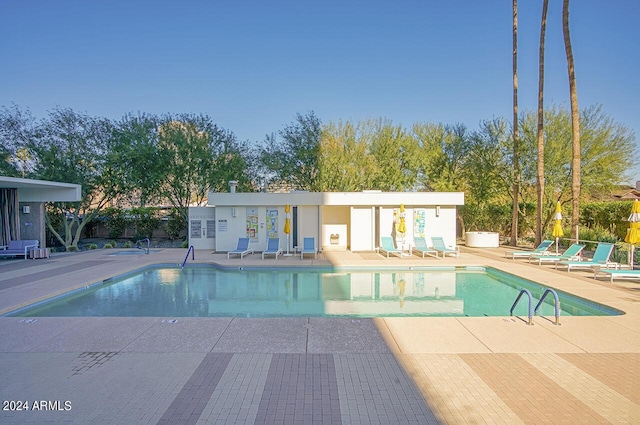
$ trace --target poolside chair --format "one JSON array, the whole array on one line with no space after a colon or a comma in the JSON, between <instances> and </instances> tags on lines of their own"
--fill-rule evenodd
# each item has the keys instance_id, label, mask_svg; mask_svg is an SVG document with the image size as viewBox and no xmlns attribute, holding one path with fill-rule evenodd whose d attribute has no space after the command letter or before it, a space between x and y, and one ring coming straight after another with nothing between
<instances>
[{"instance_id":1,"label":"poolside chair","mask_svg":"<svg viewBox=\"0 0 640 425\"><path fill-rule=\"evenodd\" d=\"M554 241L552 240L543 240L536 248L531 251L511 251L505 252L505 258L509 258L513 259L520 258L527 258L532 255L543 255L549 252L549 248L553 245Z\"/></svg>"},{"instance_id":2,"label":"poolside chair","mask_svg":"<svg viewBox=\"0 0 640 425\"><path fill-rule=\"evenodd\" d=\"M560 261L575 261L579 259L579 255L586 245L581 244L577 244L573 243L562 255L531 255L529 258L529 263L533 260L538 262L538 266L545 262L550 262L554 263Z\"/></svg>"},{"instance_id":3,"label":"poolside chair","mask_svg":"<svg viewBox=\"0 0 640 425\"><path fill-rule=\"evenodd\" d=\"M596 266L598 269L605 268L619 269L619 263L609 261L614 245L610 243L599 243L597 246L593 256L591 260L583 261L562 261L556 262L555 267L557 270L558 266L567 267L567 271L569 272L573 269L592 269Z\"/></svg>"},{"instance_id":4,"label":"poolside chair","mask_svg":"<svg viewBox=\"0 0 640 425\"><path fill-rule=\"evenodd\" d=\"M383 236L381 239L381 247L379 247L379 251L385 252L387 258L389 258L389 255L392 254L396 255L402 258L402 250L395 247L392 237L387 237Z\"/></svg>"},{"instance_id":5,"label":"poolside chair","mask_svg":"<svg viewBox=\"0 0 640 425\"><path fill-rule=\"evenodd\" d=\"M239 238L238 240L237 247L236 249L228 252L227 255L228 260L232 254L236 254L240 255L240 258L242 258L246 255L255 253L253 249L249 248L249 244L250 240L249 238Z\"/></svg>"},{"instance_id":6,"label":"poolside chair","mask_svg":"<svg viewBox=\"0 0 640 425\"><path fill-rule=\"evenodd\" d=\"M276 260L278 257L282 252L280 249L280 239L278 238L269 238L268 241L267 247L262 253L262 259L264 259L266 254L267 255L275 255Z\"/></svg>"},{"instance_id":7,"label":"poolside chair","mask_svg":"<svg viewBox=\"0 0 640 425\"><path fill-rule=\"evenodd\" d=\"M442 237L431 237L432 243L433 243L433 247L437 252L442 253L443 259L447 255L458 257L460 253L459 247L451 248L446 245Z\"/></svg>"},{"instance_id":8,"label":"poolside chair","mask_svg":"<svg viewBox=\"0 0 640 425\"><path fill-rule=\"evenodd\" d=\"M413 251L418 253L422 255L423 259L425 255L434 256L435 258L439 258L436 250L432 248L428 247L426 241L424 237L415 237L414 240L415 248L414 246Z\"/></svg>"},{"instance_id":9,"label":"poolside chair","mask_svg":"<svg viewBox=\"0 0 640 425\"><path fill-rule=\"evenodd\" d=\"M23 256L26 260L30 251L38 248L39 244L39 240L11 240L8 245L4 246L0 246L0 257L8 257Z\"/></svg>"},{"instance_id":10,"label":"poolside chair","mask_svg":"<svg viewBox=\"0 0 640 425\"><path fill-rule=\"evenodd\" d=\"M614 279L631 279L635 280L640 279L640 270L622 270L618 269L614 270L602 270L597 267L593 267L594 275L594 279L597 279L598 277L605 276L610 278L610 283L613 283Z\"/></svg>"},{"instance_id":11,"label":"poolside chair","mask_svg":"<svg viewBox=\"0 0 640 425\"><path fill-rule=\"evenodd\" d=\"M315 244L315 238L313 237L305 237L303 240L303 246L301 252L301 259L304 259L304 255L307 254L313 254L315 259L316 257L317 259L317 252Z\"/></svg>"}]
</instances>

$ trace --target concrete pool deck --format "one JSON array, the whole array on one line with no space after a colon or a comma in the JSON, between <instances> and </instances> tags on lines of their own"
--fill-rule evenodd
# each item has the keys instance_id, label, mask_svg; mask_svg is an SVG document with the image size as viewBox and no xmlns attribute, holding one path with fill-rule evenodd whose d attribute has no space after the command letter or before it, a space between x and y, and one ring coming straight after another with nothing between
<instances>
[{"instance_id":1,"label":"concrete pool deck","mask_svg":"<svg viewBox=\"0 0 640 425\"><path fill-rule=\"evenodd\" d=\"M258 254L240 259L203 251L195 252L195 262L244 267L259 266L316 266L320 265L386 267L465 265L491 266L624 311L625 315L601 317L561 317L561 326L555 326L550 318L535 317L531 327L518 317L337 319L311 318L269 319L216 318L32 318L0 317L0 387L3 402L0 423L173 424L399 424L638 423L640 412L640 284L630 281L593 280L592 273L559 271L522 260L503 259L505 249L463 249L460 258L385 258L374 253L325 252L316 259L290 256L262 260ZM149 255L111 255L109 250L54 255L46 260L0 260L0 313L154 263L181 264L187 249L163 249ZM26 401L30 410L17 411Z\"/></svg>"}]
</instances>

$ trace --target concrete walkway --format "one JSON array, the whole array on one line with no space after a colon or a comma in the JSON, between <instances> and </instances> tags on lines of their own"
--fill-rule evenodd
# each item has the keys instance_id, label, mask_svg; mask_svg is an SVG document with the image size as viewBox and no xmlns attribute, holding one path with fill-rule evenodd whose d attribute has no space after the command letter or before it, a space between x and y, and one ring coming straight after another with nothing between
<instances>
[{"instance_id":1,"label":"concrete walkway","mask_svg":"<svg viewBox=\"0 0 640 425\"><path fill-rule=\"evenodd\" d=\"M0 418L2 424L46 423L127 424L492 424L638 423L640 416L640 287L637 283L597 281L585 272L556 271L550 266L531 265L524 260L504 260L504 249L476 250L463 248L461 258L385 258L373 253L325 252L316 259L295 257L261 260L259 255L227 260L226 255L196 251L195 261L236 267L275 266L411 267L415 266L470 265L491 266L623 310L626 315L605 317L561 317L561 327L546 318L535 317L535 326L527 326L520 318L507 317L336 319L314 318L269 319L154 317L135 318L51 317L36 318L0 317L0 392L3 402ZM48 260L0 260L0 313L154 263L181 264L187 251L183 249L164 249L150 255L111 255L109 250L72 254L55 254Z\"/></svg>"}]
</instances>

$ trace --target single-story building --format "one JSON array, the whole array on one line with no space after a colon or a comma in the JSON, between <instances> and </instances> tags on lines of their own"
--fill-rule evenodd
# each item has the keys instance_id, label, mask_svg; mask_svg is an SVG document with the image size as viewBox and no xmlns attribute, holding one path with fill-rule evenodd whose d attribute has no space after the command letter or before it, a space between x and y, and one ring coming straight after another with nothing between
<instances>
[{"instance_id":1,"label":"single-story building","mask_svg":"<svg viewBox=\"0 0 640 425\"><path fill-rule=\"evenodd\" d=\"M209 193L208 206L189 208L189 242L197 249L210 249L223 252L235 249L239 237L250 237L250 247L256 251L264 251L269 238L279 237L282 250L295 251L302 243L304 237L314 237L318 250L372 251L379 247L381 237L390 236L394 238L397 247L413 245L413 237L425 237L428 242L432 236L442 236L448 245L456 245L456 230L457 206L464 205L464 192L388 192L374 191L352 192L315 192L295 191L287 193L232 193ZM402 213L406 227L406 233L398 233L398 226ZM290 219L290 234L284 234L285 220ZM290 213L285 212L286 206L290 206ZM405 213L399 212L402 204Z\"/></svg>"},{"instance_id":2,"label":"single-story building","mask_svg":"<svg viewBox=\"0 0 640 425\"><path fill-rule=\"evenodd\" d=\"M0 245L7 245L9 241L30 239L39 241L41 247L45 247L46 239L45 232L46 228L44 202L75 202L81 200L81 185L74 184L0 176Z\"/></svg>"}]
</instances>

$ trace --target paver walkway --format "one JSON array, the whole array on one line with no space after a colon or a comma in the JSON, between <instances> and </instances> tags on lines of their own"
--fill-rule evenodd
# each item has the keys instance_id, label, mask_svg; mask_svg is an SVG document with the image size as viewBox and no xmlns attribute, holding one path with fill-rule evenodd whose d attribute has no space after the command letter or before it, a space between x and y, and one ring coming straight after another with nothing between
<instances>
[{"instance_id":1,"label":"paver walkway","mask_svg":"<svg viewBox=\"0 0 640 425\"><path fill-rule=\"evenodd\" d=\"M226 256L197 252L196 261L242 266L267 265L289 266L332 264L342 266L410 267L416 265L489 265L561 289L626 311L626 315L611 317L562 317L560 327L541 317L531 327L518 318L413 318L345 319L302 318L284 319L180 318L38 318L0 317L0 394L3 402L0 424L50 423L107 424L539 424L592 423L635 424L640 416L640 307L640 292L635 282L596 282L585 273L565 273L515 260L502 260L500 252L466 250L458 259L383 259L370 253L327 253L314 260L290 258L261 261L257 255L225 262ZM50 260L8 260L0 262L0 313L39 300L152 263L180 264L187 250L164 250L152 255L112 257L103 252L53 256Z\"/></svg>"}]
</instances>

